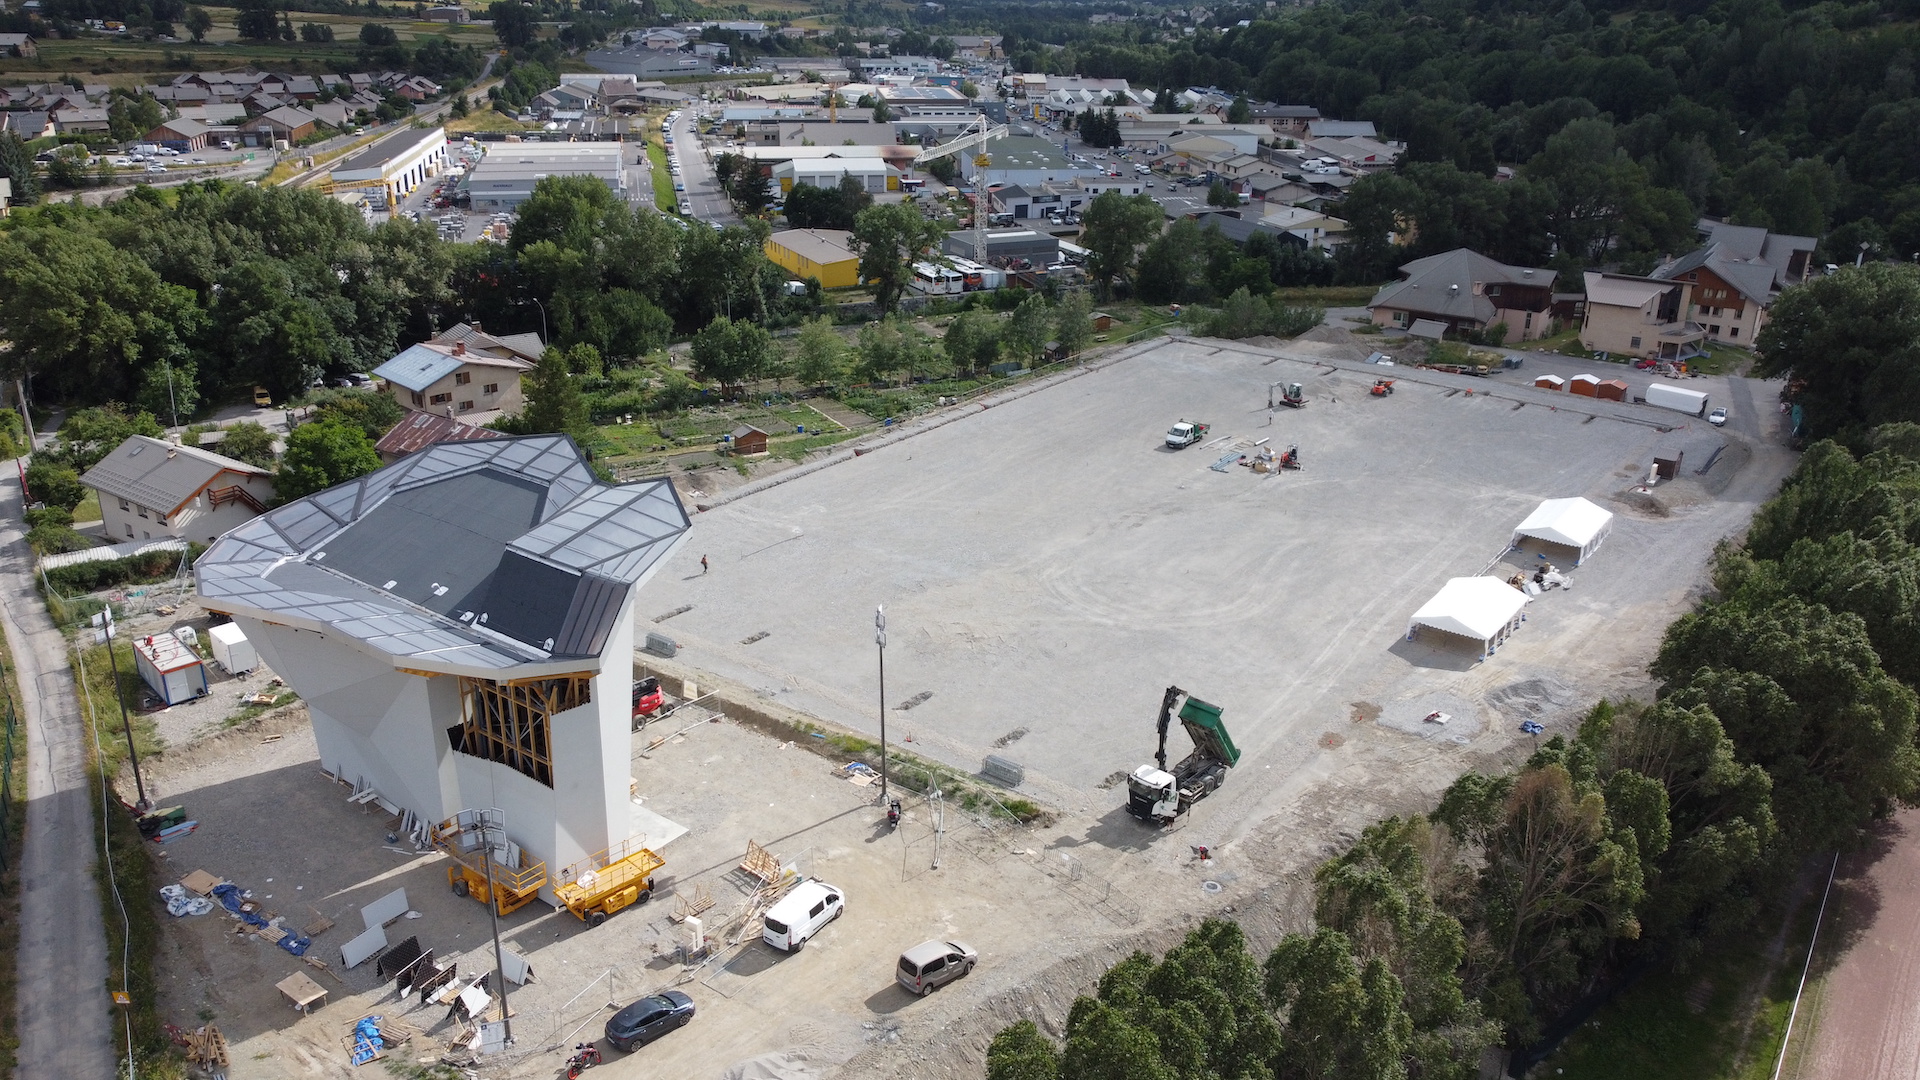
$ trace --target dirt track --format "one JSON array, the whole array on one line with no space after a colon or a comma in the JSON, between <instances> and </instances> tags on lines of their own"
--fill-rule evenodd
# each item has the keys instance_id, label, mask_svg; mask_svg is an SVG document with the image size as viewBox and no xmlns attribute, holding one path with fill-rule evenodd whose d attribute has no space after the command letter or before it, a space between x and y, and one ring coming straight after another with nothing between
<instances>
[{"instance_id":1,"label":"dirt track","mask_svg":"<svg viewBox=\"0 0 1920 1080\"><path fill-rule=\"evenodd\" d=\"M1865 849L1841 858L1801 1014L1806 1036L1795 1033L1795 1052L1785 1075L1804 1080L1906 1080L1920 1074L1920 810L1908 810L1876 826Z\"/></svg>"}]
</instances>

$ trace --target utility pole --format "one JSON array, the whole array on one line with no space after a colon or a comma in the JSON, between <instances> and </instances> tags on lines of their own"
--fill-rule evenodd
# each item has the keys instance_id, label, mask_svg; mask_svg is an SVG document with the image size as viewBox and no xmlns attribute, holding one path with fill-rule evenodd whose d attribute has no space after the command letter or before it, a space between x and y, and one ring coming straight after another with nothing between
<instances>
[{"instance_id":1,"label":"utility pole","mask_svg":"<svg viewBox=\"0 0 1920 1080\"><path fill-rule=\"evenodd\" d=\"M483 859L486 870L488 891L488 903L496 961L496 973L499 978L499 992L506 1045L511 1046L514 1042L511 1030L511 1015L507 999L507 980L504 969L504 958L498 919L498 901L493 872L494 861L491 834L495 815L502 815L496 807L480 814L483 849ZM504 838L504 815L499 824Z\"/></svg>"},{"instance_id":2,"label":"utility pole","mask_svg":"<svg viewBox=\"0 0 1920 1080\"><path fill-rule=\"evenodd\" d=\"M875 624L876 628L876 642L878 650L879 694L879 715L881 746L881 774L882 786L880 801L883 806L888 804L888 770L885 717L886 713L886 699L884 685L884 652L886 645L886 619L883 606L876 606Z\"/></svg>"},{"instance_id":3,"label":"utility pole","mask_svg":"<svg viewBox=\"0 0 1920 1080\"><path fill-rule=\"evenodd\" d=\"M117 660L113 646L115 626L110 605L92 618L93 623L100 628L98 640L105 642L108 650L113 681L114 695L121 711L129 758L136 783L137 799L135 811L143 815L152 808L144 792L144 786L130 725L130 717L118 680Z\"/></svg>"}]
</instances>

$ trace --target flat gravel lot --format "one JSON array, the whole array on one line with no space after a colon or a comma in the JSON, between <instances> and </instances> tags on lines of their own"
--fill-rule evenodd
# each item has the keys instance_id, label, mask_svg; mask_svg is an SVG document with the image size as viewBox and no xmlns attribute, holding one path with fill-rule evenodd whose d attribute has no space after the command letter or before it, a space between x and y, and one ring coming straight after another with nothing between
<instances>
[{"instance_id":1,"label":"flat gravel lot","mask_svg":"<svg viewBox=\"0 0 1920 1080\"><path fill-rule=\"evenodd\" d=\"M1384 725L1434 699L1465 711L1446 732L1412 732L1458 745L1490 727L1487 700L1506 688L1543 713L1640 686L1659 631L1695 590L1714 540L1739 530L1791 461L1787 452L1736 438L1712 477L1692 473L1728 435L1680 413L1581 399L1488 380L1302 359L1217 341L1167 341L1060 383L699 515L689 544L641 596L641 619L693 605L660 627L681 643L680 661L741 681L792 707L877 732L873 606L888 607L887 694L890 707L931 690L923 705L889 712L889 733L965 769L998 752L1025 764L1033 793L1096 814L1119 797L1100 786L1150 757L1159 692L1171 682L1219 705L1245 756L1238 772L1274 770L1274 782L1312 763L1324 732L1349 728L1358 703ZM1575 588L1536 600L1520 633L1488 663L1469 647L1435 649L1403 641L1409 615L1450 577L1482 573L1540 498L1585 495L1618 513L1611 539L1574 577ZM1268 478L1214 461L1257 440L1299 445L1306 469ZM1616 497L1644 478L1656 448L1687 448L1683 478L1633 508ZM1161 436L1180 417L1211 423L1210 442L1180 451L1165 449ZM1270 383L1303 381L1310 405L1269 412ZM1366 394L1375 374L1400 380L1392 397Z\"/></svg>"}]
</instances>

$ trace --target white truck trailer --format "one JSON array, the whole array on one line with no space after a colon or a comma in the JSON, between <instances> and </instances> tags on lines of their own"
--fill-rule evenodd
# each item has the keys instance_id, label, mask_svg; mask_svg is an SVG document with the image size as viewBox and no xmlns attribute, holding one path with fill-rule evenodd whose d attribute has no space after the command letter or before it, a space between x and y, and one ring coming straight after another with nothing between
<instances>
[{"instance_id":1,"label":"white truck trailer","mask_svg":"<svg viewBox=\"0 0 1920 1080\"><path fill-rule=\"evenodd\" d=\"M1670 409L1696 416L1705 416L1708 404L1707 393L1655 382L1649 386L1643 400L1648 404Z\"/></svg>"}]
</instances>

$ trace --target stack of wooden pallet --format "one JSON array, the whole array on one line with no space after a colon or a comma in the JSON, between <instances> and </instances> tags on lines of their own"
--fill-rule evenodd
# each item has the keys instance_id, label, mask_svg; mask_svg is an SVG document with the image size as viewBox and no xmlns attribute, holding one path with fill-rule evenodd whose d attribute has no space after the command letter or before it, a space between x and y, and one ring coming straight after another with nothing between
<instances>
[{"instance_id":1,"label":"stack of wooden pallet","mask_svg":"<svg viewBox=\"0 0 1920 1080\"><path fill-rule=\"evenodd\" d=\"M229 1065L228 1043L216 1026L208 1025L188 1034L186 1042L187 1055L194 1064L207 1070L217 1078L224 1078Z\"/></svg>"}]
</instances>

